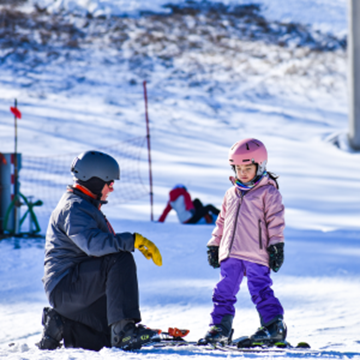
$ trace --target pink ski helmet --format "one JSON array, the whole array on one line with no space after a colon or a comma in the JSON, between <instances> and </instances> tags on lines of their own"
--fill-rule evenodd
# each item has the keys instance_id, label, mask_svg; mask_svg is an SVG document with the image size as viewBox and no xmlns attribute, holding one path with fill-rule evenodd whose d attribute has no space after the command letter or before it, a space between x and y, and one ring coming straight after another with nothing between
<instances>
[{"instance_id":1,"label":"pink ski helmet","mask_svg":"<svg viewBox=\"0 0 360 360\"><path fill-rule=\"evenodd\" d=\"M250 138L239 141L232 146L229 152L229 164L234 166L252 163L258 165L257 175L262 175L266 169L268 157L266 148L262 142L254 138Z\"/></svg>"}]
</instances>

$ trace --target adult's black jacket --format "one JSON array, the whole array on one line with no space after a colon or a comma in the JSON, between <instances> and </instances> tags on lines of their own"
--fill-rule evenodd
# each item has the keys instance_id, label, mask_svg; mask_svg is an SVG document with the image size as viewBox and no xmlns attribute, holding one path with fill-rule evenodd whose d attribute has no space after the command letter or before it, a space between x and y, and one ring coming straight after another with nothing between
<instances>
[{"instance_id":1,"label":"adult's black jacket","mask_svg":"<svg viewBox=\"0 0 360 360\"><path fill-rule=\"evenodd\" d=\"M99 209L101 202L88 196L78 189L69 187L67 192L63 196L52 214L49 223L46 235L44 270L43 282L46 294L50 301L50 293L64 276L79 263L85 260L90 256L99 257L121 251L134 251L134 235L128 232L120 233L114 233L110 225L103 214Z\"/></svg>"}]
</instances>

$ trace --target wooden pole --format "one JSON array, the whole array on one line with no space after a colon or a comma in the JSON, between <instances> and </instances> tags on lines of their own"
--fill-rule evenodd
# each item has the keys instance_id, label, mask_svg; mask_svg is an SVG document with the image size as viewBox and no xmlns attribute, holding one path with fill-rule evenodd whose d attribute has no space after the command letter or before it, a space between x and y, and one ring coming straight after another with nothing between
<instances>
[{"instance_id":1,"label":"wooden pole","mask_svg":"<svg viewBox=\"0 0 360 360\"><path fill-rule=\"evenodd\" d=\"M146 81L143 81L144 96L145 106L145 111L146 127L147 133L146 138L147 136L148 156L149 172L150 192L150 197L151 217L151 221L155 220L154 219L153 212L153 190L152 169L151 157L150 136L149 122L148 111L148 102L146 85Z\"/></svg>"}]
</instances>

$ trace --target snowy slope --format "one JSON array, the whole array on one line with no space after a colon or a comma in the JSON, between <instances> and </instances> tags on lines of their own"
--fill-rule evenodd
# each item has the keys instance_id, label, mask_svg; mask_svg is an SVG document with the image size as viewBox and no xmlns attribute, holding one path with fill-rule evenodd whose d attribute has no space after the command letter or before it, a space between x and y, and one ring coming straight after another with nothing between
<instances>
[{"instance_id":1,"label":"snowy slope","mask_svg":"<svg viewBox=\"0 0 360 360\"><path fill-rule=\"evenodd\" d=\"M323 358L360 358L360 338L357 331L360 321L358 309L359 268L356 262L360 251L359 244L360 238L358 233L344 230L331 233L324 233L317 231L302 231L289 229L287 233L287 257L283 269L274 276L274 290L284 305L289 332L288 341L295 343L300 340L308 341L314 349L321 349ZM163 254L164 264L160 269L136 253L138 268L143 323L158 328L166 329L171 326L190 328L189 340L196 340L203 335L207 327L211 305L212 288L218 277L218 271L210 268L206 262L205 245L212 227L204 225L184 227L178 224L150 224L145 221L113 221L116 228L142 232L158 244ZM0 246L4 259L1 271L1 300L0 309L1 319L0 356L11 359L55 359L69 357L77 359L92 358L114 358L118 356L128 359L140 357L165 359L178 357L207 359L227 356L217 353L209 354L196 348L164 351L153 349L142 350L135 354L128 354L115 350L102 350L99 354L81 350L58 350L54 352L40 352L34 345L41 335L40 317L42 308L46 303L40 280L42 269L42 247L40 242L21 240L17 250L14 241L3 241ZM245 283L238 296L237 313L234 324L236 337L255 331L258 325L258 317L248 295ZM14 342L13 348L7 345Z\"/></svg>"},{"instance_id":2,"label":"snowy slope","mask_svg":"<svg viewBox=\"0 0 360 360\"><path fill-rule=\"evenodd\" d=\"M360 253L360 155L347 150L346 56L341 48L335 51L311 51L306 46L291 48L263 38L260 32L256 41L238 38L236 30L221 17L215 25L205 16L200 21L190 15L179 17L142 16L121 20L129 37L122 41L117 21L87 20L80 16L65 15L60 19L41 14L33 17L39 21L59 21L59 26L67 22L79 31L78 47L65 46L60 35L41 47L41 31L37 29L28 34L29 44L36 44L36 50L25 44L14 48L1 47L0 110L0 152L10 152L13 148L12 119L8 110L16 96L24 116L19 125L19 149L25 155L53 155L78 152L107 145L145 133L142 81L148 82L156 219L165 205L169 189L176 183L182 182L188 187L192 195L219 207L229 183L228 149L237 139L253 136L264 141L269 151L269 170L280 175L280 187L286 207L286 262L280 272L274 276L274 289L285 308L290 342L307 341L326 358L360 358L359 314L358 307L360 275L358 260ZM143 323L165 329L169 326L190 327L190 340L197 340L207 329L212 289L218 278L218 271L207 266L205 250L213 226L206 225L188 226L179 225L173 213L164 225L149 222L149 201L146 197L136 201L114 206L110 203L103 209L117 231L138 231L151 239L159 246L165 263L160 269L135 252L138 267ZM195 358L208 359L231 357L238 355L191 349L167 350L146 349L132 355L112 348L96 353L80 350L58 350L54 352L40 352L34 345L41 335L41 308L47 305L41 284L43 248L42 240L5 240L0 243L2 262L0 269L0 357L11 359L39 359L136 358L155 359ZM327 31L331 28L339 39L346 32L345 1L298 1L291 9L286 2L264 2L264 13L268 19L302 21ZM76 8L94 12L100 4L104 13L130 12L148 8L150 2L58 1L51 6L53 12L60 3L71 13ZM235 336L252 333L258 326L258 318L244 283L238 298ZM147 180L146 152L144 150L141 168L143 179ZM44 233L49 214L43 214L40 220ZM162 1L157 1L151 10L161 10ZM223 36L224 40L215 43L213 34ZM188 40L180 40L184 32ZM43 1L41 7L51 3Z\"/></svg>"},{"instance_id":3,"label":"snowy slope","mask_svg":"<svg viewBox=\"0 0 360 360\"><path fill-rule=\"evenodd\" d=\"M297 22L305 24L311 24L317 29L328 32L337 33L345 33L347 29L346 15L347 5L346 0L306 0L291 2L284 0L259 0L257 1L245 0L236 1L232 0L225 0L221 2L231 6L255 3L262 6L265 16L270 19L288 22ZM141 0L57 0L32 0L32 3L53 12L63 11L83 13L82 14L90 13L95 16L104 15L112 15L137 14L142 11L163 12L168 12L167 4L178 4L184 2L180 0L169 1L167 0L154 0L150 2ZM214 0L208 2L219 2ZM194 2L202 3L198 0Z\"/></svg>"}]
</instances>

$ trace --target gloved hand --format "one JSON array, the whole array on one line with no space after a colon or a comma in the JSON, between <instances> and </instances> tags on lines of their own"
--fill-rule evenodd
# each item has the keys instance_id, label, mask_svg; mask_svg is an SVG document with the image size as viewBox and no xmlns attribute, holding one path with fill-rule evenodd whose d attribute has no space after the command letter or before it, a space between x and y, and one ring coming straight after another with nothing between
<instances>
[{"instance_id":1,"label":"gloved hand","mask_svg":"<svg viewBox=\"0 0 360 360\"><path fill-rule=\"evenodd\" d=\"M159 250L154 243L149 240L141 235L137 233L134 234L135 239L134 244L134 248L139 250L148 260L152 259L154 263L158 266L162 266L162 257Z\"/></svg>"},{"instance_id":2,"label":"gloved hand","mask_svg":"<svg viewBox=\"0 0 360 360\"><path fill-rule=\"evenodd\" d=\"M267 249L267 250L269 254L269 265L271 269L275 272L278 272L283 263L284 259L284 243L276 243L278 244L270 245Z\"/></svg>"},{"instance_id":3,"label":"gloved hand","mask_svg":"<svg viewBox=\"0 0 360 360\"><path fill-rule=\"evenodd\" d=\"M209 246L207 252L209 265L213 267L214 268L219 268L220 266L218 258L219 248L218 246Z\"/></svg>"}]
</instances>

